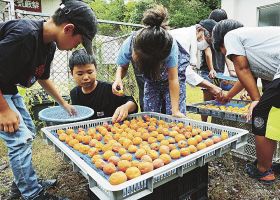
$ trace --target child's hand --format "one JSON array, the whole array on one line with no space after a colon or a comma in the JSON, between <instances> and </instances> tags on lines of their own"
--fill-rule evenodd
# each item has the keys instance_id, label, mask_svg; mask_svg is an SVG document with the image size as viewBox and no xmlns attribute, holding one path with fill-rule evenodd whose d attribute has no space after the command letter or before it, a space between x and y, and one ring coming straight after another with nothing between
<instances>
[{"instance_id":1,"label":"child's hand","mask_svg":"<svg viewBox=\"0 0 280 200\"><path fill-rule=\"evenodd\" d=\"M231 99L228 97L227 92L226 94L223 90L220 94L215 97L215 101L216 100L221 103L223 104L228 103Z\"/></svg>"},{"instance_id":2,"label":"child's hand","mask_svg":"<svg viewBox=\"0 0 280 200\"><path fill-rule=\"evenodd\" d=\"M174 117L180 118L184 118L187 116L185 115L179 111L172 113L173 118Z\"/></svg>"},{"instance_id":3,"label":"child's hand","mask_svg":"<svg viewBox=\"0 0 280 200\"><path fill-rule=\"evenodd\" d=\"M251 100L251 99L247 91L245 89L241 92L240 99L243 100Z\"/></svg>"},{"instance_id":4,"label":"child's hand","mask_svg":"<svg viewBox=\"0 0 280 200\"><path fill-rule=\"evenodd\" d=\"M246 118L247 122L251 120L252 116L253 108L254 110L255 106L260 102L258 101L252 101L248 110L248 112L246 116Z\"/></svg>"},{"instance_id":5,"label":"child's hand","mask_svg":"<svg viewBox=\"0 0 280 200\"><path fill-rule=\"evenodd\" d=\"M3 131L9 133L13 133L17 131L19 127L20 122L18 114L9 108L6 109L0 112L0 131Z\"/></svg>"},{"instance_id":6,"label":"child's hand","mask_svg":"<svg viewBox=\"0 0 280 200\"><path fill-rule=\"evenodd\" d=\"M66 111L68 112L70 116L74 116L77 115L77 112L74 106L69 104L66 102L63 106Z\"/></svg>"},{"instance_id":7,"label":"child's hand","mask_svg":"<svg viewBox=\"0 0 280 200\"><path fill-rule=\"evenodd\" d=\"M118 85L117 89L117 93L119 96L123 96L124 95L124 91L121 89L120 88Z\"/></svg>"},{"instance_id":8,"label":"child's hand","mask_svg":"<svg viewBox=\"0 0 280 200\"><path fill-rule=\"evenodd\" d=\"M121 80L118 81L117 79L113 84L112 86L112 90L113 94L117 95L118 96L122 96L124 95L123 88L123 84Z\"/></svg>"},{"instance_id":9,"label":"child's hand","mask_svg":"<svg viewBox=\"0 0 280 200\"><path fill-rule=\"evenodd\" d=\"M210 76L208 77L212 79L216 78L217 73L216 72L214 69L210 71L208 76Z\"/></svg>"},{"instance_id":10,"label":"child's hand","mask_svg":"<svg viewBox=\"0 0 280 200\"><path fill-rule=\"evenodd\" d=\"M113 123L123 121L128 115L128 109L126 105L123 105L119 107L115 110L114 116L113 114L112 121Z\"/></svg>"}]
</instances>

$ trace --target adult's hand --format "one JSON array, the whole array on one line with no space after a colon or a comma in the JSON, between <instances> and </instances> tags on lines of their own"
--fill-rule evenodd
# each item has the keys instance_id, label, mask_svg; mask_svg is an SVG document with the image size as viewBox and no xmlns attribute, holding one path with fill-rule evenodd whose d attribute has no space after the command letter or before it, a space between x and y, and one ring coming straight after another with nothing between
<instances>
[{"instance_id":1,"label":"adult's hand","mask_svg":"<svg viewBox=\"0 0 280 200\"><path fill-rule=\"evenodd\" d=\"M19 128L20 121L19 118L18 114L9 108L6 109L1 111L0 114L0 131L3 131L8 133L12 133L16 132Z\"/></svg>"},{"instance_id":2,"label":"adult's hand","mask_svg":"<svg viewBox=\"0 0 280 200\"><path fill-rule=\"evenodd\" d=\"M213 95L215 98L219 96L222 92L222 89L219 87L213 84L212 87L211 86L208 90L212 95L213 93Z\"/></svg>"}]
</instances>

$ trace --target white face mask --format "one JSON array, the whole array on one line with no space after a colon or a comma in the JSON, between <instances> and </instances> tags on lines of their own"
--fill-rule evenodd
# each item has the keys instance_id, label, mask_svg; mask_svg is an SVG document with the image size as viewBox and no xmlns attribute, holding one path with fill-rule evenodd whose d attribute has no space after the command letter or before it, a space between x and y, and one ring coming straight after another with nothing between
<instances>
[{"instance_id":1,"label":"white face mask","mask_svg":"<svg viewBox=\"0 0 280 200\"><path fill-rule=\"evenodd\" d=\"M202 51L203 50L205 50L208 46L209 48L209 44L205 41L207 40L201 40L203 41L198 41L197 44L197 48Z\"/></svg>"}]
</instances>

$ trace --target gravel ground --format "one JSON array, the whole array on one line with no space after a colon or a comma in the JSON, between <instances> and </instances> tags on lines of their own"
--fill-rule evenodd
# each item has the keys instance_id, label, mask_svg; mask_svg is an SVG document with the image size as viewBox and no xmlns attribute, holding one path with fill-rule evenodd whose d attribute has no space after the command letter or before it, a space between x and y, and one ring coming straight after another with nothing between
<instances>
[{"instance_id":1,"label":"gravel ground","mask_svg":"<svg viewBox=\"0 0 280 200\"><path fill-rule=\"evenodd\" d=\"M209 199L217 200L224 199L280 199L280 186L279 175L277 175L277 181L272 186L266 186L259 182L248 177L243 170L246 162L233 156L231 152L209 163L209 176L208 193ZM57 195L66 196L72 200L87 200L89 199L87 190L88 184L87 180L80 174L73 171L71 165L63 161L62 157L59 154L55 153L53 149L46 145L40 137L39 137L34 141L33 150L33 162L39 176L43 178L57 178L58 182L57 186L49 191ZM0 143L0 154L1 158L0 167L0 199L3 200L7 198L8 193L12 180L12 174L7 162L6 149L3 143Z\"/></svg>"}]
</instances>

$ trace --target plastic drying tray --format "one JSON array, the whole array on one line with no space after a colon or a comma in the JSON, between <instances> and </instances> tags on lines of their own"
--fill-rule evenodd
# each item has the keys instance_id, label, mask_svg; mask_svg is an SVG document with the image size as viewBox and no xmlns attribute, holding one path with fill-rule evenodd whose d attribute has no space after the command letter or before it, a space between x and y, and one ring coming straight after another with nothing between
<instances>
[{"instance_id":1,"label":"plastic drying tray","mask_svg":"<svg viewBox=\"0 0 280 200\"><path fill-rule=\"evenodd\" d=\"M203 102L190 105L187 105L187 110L194 113L211 116L219 118L221 118L229 120L242 122L247 123L251 123L251 121L247 122L244 114L237 113L226 111L219 110L206 108L201 108L201 106L209 104L219 105L223 105L227 107L229 107L229 106L242 108L243 107L250 103L251 101L232 99L229 103L225 104L221 104L214 100L208 101Z\"/></svg>"},{"instance_id":2,"label":"plastic drying tray","mask_svg":"<svg viewBox=\"0 0 280 200\"><path fill-rule=\"evenodd\" d=\"M215 134L221 134L222 131L227 131L229 135L229 138L190 155L183 157L155 170L118 185L111 185L106 176L96 169L92 163L90 157L79 153L65 143L60 141L56 132L60 129L72 129L77 130L81 128L87 129L101 125L105 122L112 125L112 118L106 118L81 122L46 127L42 129L44 135L47 140L48 144L53 145L57 151L62 153L65 159L69 161L73 164L73 169L80 172L88 179L90 190L99 198L103 200L120 199L133 200L141 198L152 193L153 189L180 176L181 177L186 173L198 167L202 166L206 163L216 158L233 149L240 148L246 144L248 131L241 129L218 125L209 123L186 119L180 119L167 115L156 113L151 113L148 112L129 115L128 120L146 115L157 118L159 120L163 120L169 123L173 122L177 123L181 122L185 125L191 125L192 127L199 128L202 130L210 130Z\"/></svg>"}]
</instances>

